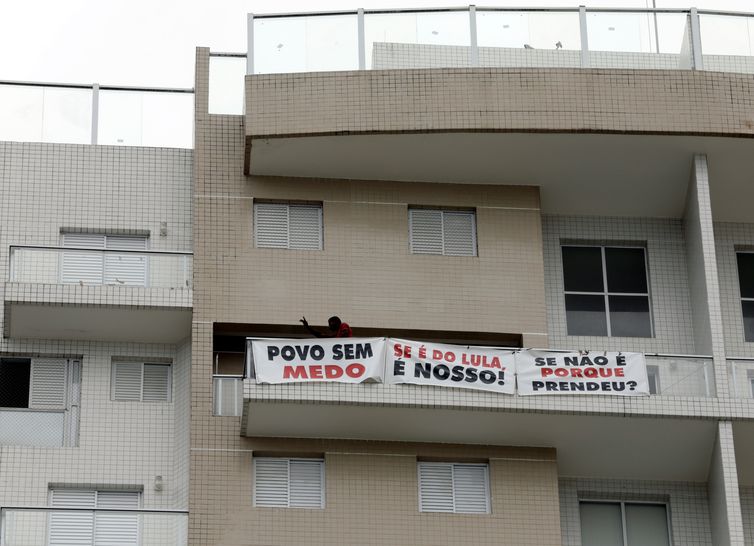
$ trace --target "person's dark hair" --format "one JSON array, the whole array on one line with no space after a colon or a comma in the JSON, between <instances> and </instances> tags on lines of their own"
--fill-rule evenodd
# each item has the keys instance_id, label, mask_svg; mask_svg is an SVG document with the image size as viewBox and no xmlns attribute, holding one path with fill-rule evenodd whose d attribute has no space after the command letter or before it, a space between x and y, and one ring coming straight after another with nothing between
<instances>
[{"instance_id":1,"label":"person's dark hair","mask_svg":"<svg viewBox=\"0 0 754 546\"><path fill-rule=\"evenodd\" d=\"M333 331L337 331L342 323L341 319L337 316L333 316L328 319L328 324L329 328Z\"/></svg>"}]
</instances>

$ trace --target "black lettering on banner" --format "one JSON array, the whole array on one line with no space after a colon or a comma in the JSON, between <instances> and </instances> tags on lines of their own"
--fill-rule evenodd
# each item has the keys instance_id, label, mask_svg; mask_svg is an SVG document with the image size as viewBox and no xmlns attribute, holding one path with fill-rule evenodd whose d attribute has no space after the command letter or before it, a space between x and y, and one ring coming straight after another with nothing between
<instances>
[{"instance_id":1,"label":"black lettering on banner","mask_svg":"<svg viewBox=\"0 0 754 546\"><path fill-rule=\"evenodd\" d=\"M278 347L274 346L270 345L272 346L268 346L268 360L273 360L279 353L280 352Z\"/></svg>"},{"instance_id":2,"label":"black lettering on banner","mask_svg":"<svg viewBox=\"0 0 754 546\"><path fill-rule=\"evenodd\" d=\"M476 369L472 368L467 368L465 374L466 372L465 382L473 383L477 381L478 377L478 372Z\"/></svg>"},{"instance_id":3,"label":"black lettering on banner","mask_svg":"<svg viewBox=\"0 0 754 546\"><path fill-rule=\"evenodd\" d=\"M452 369L451 381L455 382L459 382L463 381L464 377L464 367L462 366L454 366Z\"/></svg>"},{"instance_id":4,"label":"black lettering on banner","mask_svg":"<svg viewBox=\"0 0 754 546\"><path fill-rule=\"evenodd\" d=\"M333 359L336 360L342 360L343 358L343 350L342 345L338 344L334 345L333 345L332 349Z\"/></svg>"},{"instance_id":5,"label":"black lettering on banner","mask_svg":"<svg viewBox=\"0 0 754 546\"><path fill-rule=\"evenodd\" d=\"M482 370L479 375L480 380L485 384L491 384L495 382L497 378L495 373L489 370Z\"/></svg>"},{"instance_id":6,"label":"black lettering on banner","mask_svg":"<svg viewBox=\"0 0 754 546\"><path fill-rule=\"evenodd\" d=\"M373 358L373 352L372 348L371 343L366 343L364 344L356 344L355 353L355 358L360 359Z\"/></svg>"},{"instance_id":7,"label":"black lettering on banner","mask_svg":"<svg viewBox=\"0 0 754 546\"><path fill-rule=\"evenodd\" d=\"M429 363L424 364L417 362L414 368L414 377L417 378L421 377L426 378L431 378L431 364Z\"/></svg>"},{"instance_id":8,"label":"black lettering on banner","mask_svg":"<svg viewBox=\"0 0 754 546\"><path fill-rule=\"evenodd\" d=\"M447 379L450 375L450 369L445 364L441 364L434 367L433 371L433 375L439 380L443 380Z\"/></svg>"},{"instance_id":9,"label":"black lettering on banner","mask_svg":"<svg viewBox=\"0 0 754 546\"><path fill-rule=\"evenodd\" d=\"M393 375L397 375L396 376L400 375L401 376L405 375L405 361L395 360L394 363Z\"/></svg>"}]
</instances>

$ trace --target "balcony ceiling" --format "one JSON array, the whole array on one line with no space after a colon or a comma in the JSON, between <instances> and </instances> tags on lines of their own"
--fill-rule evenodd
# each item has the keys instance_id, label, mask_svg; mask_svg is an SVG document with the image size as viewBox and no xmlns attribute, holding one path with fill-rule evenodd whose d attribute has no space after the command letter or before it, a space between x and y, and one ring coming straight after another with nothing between
<instances>
[{"instance_id":1,"label":"balcony ceiling","mask_svg":"<svg viewBox=\"0 0 754 546\"><path fill-rule=\"evenodd\" d=\"M683 214L692 156L695 152L708 155L714 216L716 221L752 222L750 202L754 199L754 139L700 136L551 133L452 133L309 136L252 139L249 160L251 175L351 179L540 186L543 213L681 218Z\"/></svg>"},{"instance_id":2,"label":"balcony ceiling","mask_svg":"<svg viewBox=\"0 0 754 546\"><path fill-rule=\"evenodd\" d=\"M715 437L716 421L710 420L631 418L602 416L564 415L365 406L259 402L251 401L245 407L246 436L308 438L342 438L346 439L483 444L510 446L553 447L557 449L559 472L561 476L600 477L652 480L706 481Z\"/></svg>"}]
</instances>

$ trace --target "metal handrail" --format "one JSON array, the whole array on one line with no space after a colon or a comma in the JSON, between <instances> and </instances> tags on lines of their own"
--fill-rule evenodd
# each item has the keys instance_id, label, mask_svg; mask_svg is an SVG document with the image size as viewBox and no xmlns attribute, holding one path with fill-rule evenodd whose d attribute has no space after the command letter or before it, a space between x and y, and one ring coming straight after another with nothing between
<instances>
[{"instance_id":1,"label":"metal handrail","mask_svg":"<svg viewBox=\"0 0 754 546\"><path fill-rule=\"evenodd\" d=\"M586 7L584 11L594 13L674 13L678 14L689 13L693 7L684 8L597 7ZM461 12L468 11L472 6L460 6L429 8L403 8L363 9L363 14L437 13L448 12ZM356 15L359 10L347 10L320 11L306 12L291 12L253 13L255 19L318 16ZM533 7L473 6L477 11L520 12L578 12L580 7L557 7L537 6ZM745 17L754 17L754 12L740 12L721 10L697 9L697 13L708 15L740 16Z\"/></svg>"},{"instance_id":2,"label":"metal handrail","mask_svg":"<svg viewBox=\"0 0 754 546\"><path fill-rule=\"evenodd\" d=\"M131 86L124 86L93 84L82 84L70 83L48 82L29 81L15 80L0 80L0 85L9 85L35 87L49 87L79 89L93 89L96 87L100 90L148 92L163 93L188 93L192 94L195 92L194 88L151 87Z\"/></svg>"},{"instance_id":3,"label":"metal handrail","mask_svg":"<svg viewBox=\"0 0 754 546\"><path fill-rule=\"evenodd\" d=\"M154 255L166 255L193 256L193 252L173 251L141 250L126 250L104 249L100 249L81 247L67 247L34 245L9 245L11 252L15 249L30 250L47 250L64 252L67 251L84 251L96 253L113 253L134 254L141 255L145 254Z\"/></svg>"},{"instance_id":4,"label":"metal handrail","mask_svg":"<svg viewBox=\"0 0 754 546\"><path fill-rule=\"evenodd\" d=\"M41 506L37 507L31 506L6 506L0 507L0 511L45 511L66 512L70 511L75 512L99 512L122 513L135 513L158 514L170 514L189 515L189 510L169 509L131 509L109 508L90 508L68 507L59 507Z\"/></svg>"}]
</instances>

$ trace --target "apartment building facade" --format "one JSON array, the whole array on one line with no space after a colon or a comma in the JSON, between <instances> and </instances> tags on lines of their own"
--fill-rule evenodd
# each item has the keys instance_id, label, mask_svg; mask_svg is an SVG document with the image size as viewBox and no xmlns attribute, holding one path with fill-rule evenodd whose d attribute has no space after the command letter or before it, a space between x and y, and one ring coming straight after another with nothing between
<instances>
[{"instance_id":1,"label":"apartment building facade","mask_svg":"<svg viewBox=\"0 0 754 546\"><path fill-rule=\"evenodd\" d=\"M682 10L500 10L471 8L250 16L247 54L218 54L198 47L193 95L193 151L101 124L108 105L130 105L129 90L87 90L96 105L83 123L86 143L1 142L0 268L6 268L0 354L0 494L3 544L275 544L754 545L754 286L754 224L749 210L754 52L745 49L751 16ZM530 396L437 386L322 381L264 385L256 380L249 340L310 338L299 318L324 326L331 314L344 318L358 338L387 338L503 350L580 351L584 354L640 353L646 361L649 396L569 394ZM4 119L28 121L6 84ZM55 119L20 140L55 140ZM159 112L151 89L140 100L140 112Z\"/></svg>"}]
</instances>

